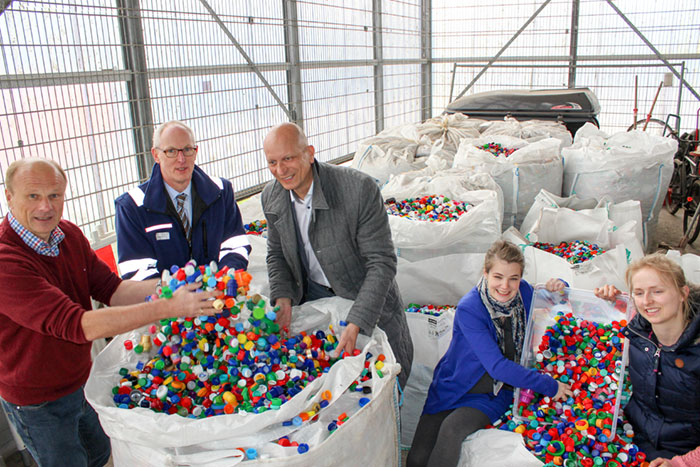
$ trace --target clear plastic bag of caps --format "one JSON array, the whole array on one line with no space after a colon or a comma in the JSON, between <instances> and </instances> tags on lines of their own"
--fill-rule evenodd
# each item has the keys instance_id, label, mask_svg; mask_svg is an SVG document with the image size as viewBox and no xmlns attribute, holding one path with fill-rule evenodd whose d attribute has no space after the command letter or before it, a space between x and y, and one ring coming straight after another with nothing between
<instances>
[{"instance_id":1,"label":"clear plastic bag of caps","mask_svg":"<svg viewBox=\"0 0 700 467\"><path fill-rule=\"evenodd\" d=\"M559 372L560 376L579 365L580 358L586 359L588 370L602 363L602 360L592 365L591 359L597 356L604 360L607 353L596 347L602 340L580 341L576 342L578 349L590 348L590 354L585 354L572 360L566 359L572 347L566 348L566 336L577 340L577 335L589 335L583 330L577 334L574 329L584 322L590 331L610 327L613 322L621 323L628 322L634 315L634 308L627 295L619 295L615 303L596 297L592 291L564 288L562 292L549 293L543 285L536 285L533 295L531 311L527 325L520 364L524 367L534 369L538 363L554 356L557 368L551 368L556 373L561 366L564 370ZM593 370L594 376L604 378L605 390L611 392L605 401L613 404L611 434L615 432L622 400L625 370L628 362L628 347L626 338L618 337L620 343L613 343L613 337L617 337L617 332L611 331L605 342L620 348L606 362L605 371ZM560 334L564 345L551 345L551 336L549 348L541 350L540 345L549 328L557 324L557 318L560 313L571 315L570 325L560 326L565 329ZM528 417L521 415L521 408L527 408L530 401L534 402L540 395L526 389L516 388L514 395L513 415L516 420L529 421ZM599 385L595 383L593 387L588 385L589 392L595 392ZM551 414L555 421L564 420L562 416ZM566 378L570 384L581 377L575 373L579 378ZM538 415L537 420L541 423L551 423L542 420ZM567 421L575 421L576 417L569 417ZM566 409L566 401L560 405ZM561 365L558 361L564 361L565 365ZM614 371L607 370L614 367ZM618 331L624 326L620 325ZM597 400L603 403L601 398Z\"/></svg>"}]
</instances>

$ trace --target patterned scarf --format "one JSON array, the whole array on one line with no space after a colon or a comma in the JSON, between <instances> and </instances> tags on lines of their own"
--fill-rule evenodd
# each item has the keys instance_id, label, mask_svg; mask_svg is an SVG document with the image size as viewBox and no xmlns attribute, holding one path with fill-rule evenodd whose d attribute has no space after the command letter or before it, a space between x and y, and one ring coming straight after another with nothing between
<instances>
[{"instance_id":1,"label":"patterned scarf","mask_svg":"<svg viewBox=\"0 0 700 467\"><path fill-rule=\"evenodd\" d=\"M495 327L497 334L499 347L505 356L505 344L501 318L511 317L512 331L515 351L514 360L519 364L525 335L525 319L526 315L524 305L519 291L512 299L505 303L498 302L488 294L488 288L486 279L483 275L477 286L482 301L489 313Z\"/></svg>"}]
</instances>

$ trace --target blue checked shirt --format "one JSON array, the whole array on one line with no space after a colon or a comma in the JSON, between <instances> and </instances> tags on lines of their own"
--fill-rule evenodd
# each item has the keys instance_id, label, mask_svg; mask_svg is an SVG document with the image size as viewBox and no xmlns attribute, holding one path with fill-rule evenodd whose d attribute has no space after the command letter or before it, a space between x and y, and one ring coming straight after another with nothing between
<instances>
[{"instance_id":1,"label":"blue checked shirt","mask_svg":"<svg viewBox=\"0 0 700 467\"><path fill-rule=\"evenodd\" d=\"M65 235L58 225L52 232L48 242L45 241L38 237L23 226L10 212L8 215L9 224L25 243L37 253L41 255L55 257L59 255L59 243L64 240Z\"/></svg>"}]
</instances>

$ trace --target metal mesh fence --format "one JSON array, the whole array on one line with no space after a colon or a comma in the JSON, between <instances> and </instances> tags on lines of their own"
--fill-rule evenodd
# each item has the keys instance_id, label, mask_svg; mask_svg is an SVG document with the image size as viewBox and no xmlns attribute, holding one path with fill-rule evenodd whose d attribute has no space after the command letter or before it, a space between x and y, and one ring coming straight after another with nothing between
<instances>
[{"instance_id":1,"label":"metal mesh fence","mask_svg":"<svg viewBox=\"0 0 700 467\"><path fill-rule=\"evenodd\" d=\"M450 94L456 96L485 68L485 73L468 89L467 94L498 89L539 89L560 88L569 86L569 67L572 57L576 59L575 86L592 88L601 103L602 111L598 118L602 129L609 132L623 131L633 123L635 75L638 79L638 106L640 119L648 113L660 83L664 81L652 116L665 121L668 114L679 114L681 131L694 128L699 99L681 86L678 76L666 76L671 73L645 41L652 44L696 90L700 93L700 4L691 0L666 2L619 0L611 3L606 0L560 0L528 2L501 0L495 3L471 2L456 5L448 0L432 0L433 24L432 29L433 51L433 109L443 108L450 102ZM485 66L541 7L541 10L506 49L492 67ZM572 10L575 4L579 6L577 23L572 23ZM454 74L454 88L452 84L454 63L461 63ZM675 127L676 119L672 116L669 123ZM572 45L572 31L576 31L574 45Z\"/></svg>"},{"instance_id":2,"label":"metal mesh fence","mask_svg":"<svg viewBox=\"0 0 700 467\"><path fill-rule=\"evenodd\" d=\"M0 15L0 92L3 100L0 112L0 178L13 160L33 156L54 158L66 169L69 179L65 217L81 226L93 240L113 232L113 199L149 176L151 167L150 140L154 125L176 118L193 127L200 149L197 162L206 172L232 180L239 198L255 191L270 179L261 146L269 127L294 118L302 124L321 161L340 161L352 156L359 142L381 130L436 115L473 81L466 94L497 89L563 88L571 84L593 88L601 103L600 126L609 133L627 128L632 122L634 78L639 77L639 119L647 113L661 80L670 85L662 87L653 116L663 119L670 113L680 113L682 130L694 127L698 101L662 63L645 41L652 43L695 89L700 86L700 6L693 0L668 2L620 0L499 0L495 2L438 0L265 0L257 2L150 0L88 0L32 1L14 0ZM0 218L8 212L4 196L0 202Z\"/></svg>"}]
</instances>

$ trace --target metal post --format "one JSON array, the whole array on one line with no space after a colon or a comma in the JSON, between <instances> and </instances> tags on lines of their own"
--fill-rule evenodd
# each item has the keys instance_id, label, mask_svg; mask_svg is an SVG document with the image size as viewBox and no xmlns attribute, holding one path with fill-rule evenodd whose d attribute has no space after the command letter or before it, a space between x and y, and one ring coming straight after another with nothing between
<instances>
[{"instance_id":1,"label":"metal post","mask_svg":"<svg viewBox=\"0 0 700 467\"><path fill-rule=\"evenodd\" d=\"M424 121L432 117L432 43L431 39L432 35L432 23L431 0L421 0L421 57L422 61L421 66L421 121Z\"/></svg>"},{"instance_id":2,"label":"metal post","mask_svg":"<svg viewBox=\"0 0 700 467\"><path fill-rule=\"evenodd\" d=\"M0 2L0 15L4 13L7 8L9 7L13 0L3 0L1 1Z\"/></svg>"},{"instance_id":3,"label":"metal post","mask_svg":"<svg viewBox=\"0 0 700 467\"><path fill-rule=\"evenodd\" d=\"M482 69L462 91L456 96L455 100L458 99L465 94L488 69L503 53L526 28L539 14L548 4L552 0L546 0L512 37L486 65Z\"/></svg>"},{"instance_id":4,"label":"metal post","mask_svg":"<svg viewBox=\"0 0 700 467\"><path fill-rule=\"evenodd\" d=\"M119 21L125 69L131 73L131 77L127 81L127 88L134 135L135 150L137 157L137 169L140 182L146 180L150 175L151 168L154 162L151 152L153 127L153 119L148 81L147 68L141 19L139 0L116 0L119 13Z\"/></svg>"},{"instance_id":5,"label":"metal post","mask_svg":"<svg viewBox=\"0 0 700 467\"><path fill-rule=\"evenodd\" d=\"M290 115L290 120L302 127L304 122L302 83L300 63L299 30L298 26L297 5L297 0L283 0L283 13L286 63L288 63L287 76L287 84Z\"/></svg>"},{"instance_id":6,"label":"metal post","mask_svg":"<svg viewBox=\"0 0 700 467\"><path fill-rule=\"evenodd\" d=\"M453 65L451 80L450 93L448 103L450 103L454 100L452 98L453 94L455 79L456 74L456 70L458 66L459 65L455 62Z\"/></svg>"},{"instance_id":7,"label":"metal post","mask_svg":"<svg viewBox=\"0 0 700 467\"><path fill-rule=\"evenodd\" d=\"M384 128L384 108L383 55L382 26L382 0L373 0L373 55L375 63L374 68L374 85L375 129L375 133L380 133Z\"/></svg>"},{"instance_id":8,"label":"metal post","mask_svg":"<svg viewBox=\"0 0 700 467\"><path fill-rule=\"evenodd\" d=\"M682 83L684 78L685 68L685 60L681 64L681 79L679 85L677 104L676 115L680 116L681 107L682 91L683 87ZM680 127L681 125L680 118L676 118L676 132L680 137ZM697 134L696 137L697 139Z\"/></svg>"},{"instance_id":9,"label":"metal post","mask_svg":"<svg viewBox=\"0 0 700 467\"><path fill-rule=\"evenodd\" d=\"M579 14L580 0L572 0L572 10L570 34L569 69L568 84L568 88L575 88L576 84L577 47L579 24Z\"/></svg>"},{"instance_id":10,"label":"metal post","mask_svg":"<svg viewBox=\"0 0 700 467\"><path fill-rule=\"evenodd\" d=\"M605 0L617 13L623 20L642 40L654 53L658 59L662 61L681 82L681 86L685 85L692 94L700 101L700 95L678 72L654 46L628 18L617 7L611 0Z\"/></svg>"}]
</instances>

